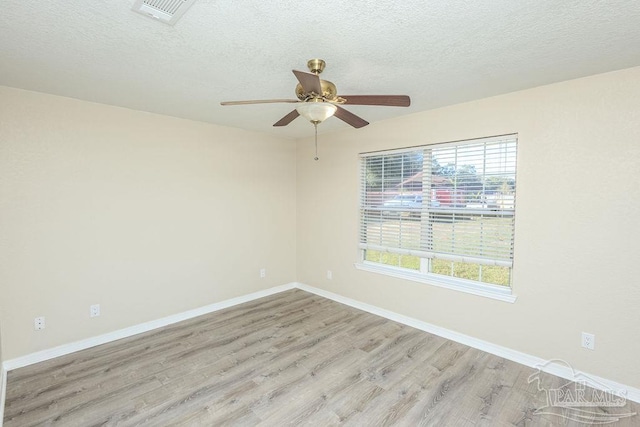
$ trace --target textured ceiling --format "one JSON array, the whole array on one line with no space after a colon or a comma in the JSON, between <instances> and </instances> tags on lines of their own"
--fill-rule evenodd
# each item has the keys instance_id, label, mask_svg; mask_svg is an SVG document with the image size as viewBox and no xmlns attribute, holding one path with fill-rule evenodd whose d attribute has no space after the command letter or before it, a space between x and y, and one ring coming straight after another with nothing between
<instances>
[{"instance_id":1,"label":"textured ceiling","mask_svg":"<svg viewBox=\"0 0 640 427\"><path fill-rule=\"evenodd\" d=\"M322 77L335 83L340 94L409 94L413 100L410 108L355 106L348 109L371 122L410 113L588 75L640 65L640 0L492 0L488 1L424 0L389 1L339 0L198 0L173 28L131 11L134 0L61 0L45 1L3 0L0 17L0 85L10 86L297 138L312 135L312 126L300 118L285 128L272 128L272 124L293 108L287 104L221 107L219 101L273 98L294 98L295 79L290 69L306 70L306 60L317 57L328 61ZM320 132L348 128L343 121L333 118L319 126Z\"/></svg>"}]
</instances>

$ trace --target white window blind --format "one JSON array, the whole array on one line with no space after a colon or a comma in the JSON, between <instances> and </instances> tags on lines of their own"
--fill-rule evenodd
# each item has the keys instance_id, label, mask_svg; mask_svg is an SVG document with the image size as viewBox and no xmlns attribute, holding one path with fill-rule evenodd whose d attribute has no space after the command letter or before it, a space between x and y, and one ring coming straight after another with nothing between
<instances>
[{"instance_id":1,"label":"white window blind","mask_svg":"<svg viewBox=\"0 0 640 427\"><path fill-rule=\"evenodd\" d=\"M485 283L509 286L513 256L516 162L516 135L509 135L393 151L361 154L361 216L360 245L366 261L417 270L427 274L438 274Z\"/></svg>"}]
</instances>

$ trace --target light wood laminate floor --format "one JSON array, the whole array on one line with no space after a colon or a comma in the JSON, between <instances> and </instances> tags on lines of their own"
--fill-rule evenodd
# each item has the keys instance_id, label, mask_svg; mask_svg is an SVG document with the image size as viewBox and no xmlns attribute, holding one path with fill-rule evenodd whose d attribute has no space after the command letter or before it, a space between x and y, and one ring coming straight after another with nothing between
<instances>
[{"instance_id":1,"label":"light wood laminate floor","mask_svg":"<svg viewBox=\"0 0 640 427\"><path fill-rule=\"evenodd\" d=\"M535 370L451 341L408 327L300 290L292 290L128 338L9 372L4 422L6 427L41 425L80 426L116 425L127 426L215 426L228 425L251 426L345 425L358 426L524 426L587 425L561 416L569 412L547 408L553 414L540 414L535 411L546 406L546 394L527 379ZM640 412L638 404L629 402L623 408L595 408L586 421L600 420L612 413ZM547 389L558 388L568 381L540 373L540 386ZM608 425L640 426L640 414Z\"/></svg>"}]
</instances>

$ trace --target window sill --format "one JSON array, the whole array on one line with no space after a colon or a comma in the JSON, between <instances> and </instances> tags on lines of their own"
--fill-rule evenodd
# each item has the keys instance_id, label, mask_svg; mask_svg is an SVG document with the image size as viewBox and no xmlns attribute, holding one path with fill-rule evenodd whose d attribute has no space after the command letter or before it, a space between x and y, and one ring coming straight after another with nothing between
<instances>
[{"instance_id":1,"label":"window sill","mask_svg":"<svg viewBox=\"0 0 640 427\"><path fill-rule=\"evenodd\" d=\"M492 299L513 303L517 300L517 296L513 295L510 288L493 285L483 284L476 284L465 280L453 278L439 277L435 275L427 275L398 267L386 266L365 261L353 264L357 269L403 279L454 290L467 293Z\"/></svg>"}]
</instances>

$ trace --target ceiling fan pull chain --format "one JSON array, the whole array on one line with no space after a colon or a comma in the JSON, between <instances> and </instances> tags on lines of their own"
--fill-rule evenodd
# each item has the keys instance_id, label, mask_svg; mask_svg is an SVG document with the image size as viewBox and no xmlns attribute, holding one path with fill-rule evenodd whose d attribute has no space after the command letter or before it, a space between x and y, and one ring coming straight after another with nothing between
<instances>
[{"instance_id":1,"label":"ceiling fan pull chain","mask_svg":"<svg viewBox=\"0 0 640 427\"><path fill-rule=\"evenodd\" d=\"M317 123L312 123L314 124L315 132L315 155L314 160L318 161L319 160L318 155L318 150L317 131L317 124L319 123L315 122Z\"/></svg>"}]
</instances>

